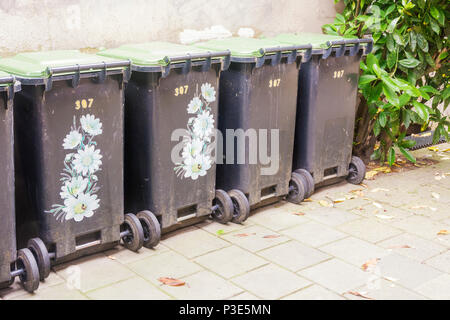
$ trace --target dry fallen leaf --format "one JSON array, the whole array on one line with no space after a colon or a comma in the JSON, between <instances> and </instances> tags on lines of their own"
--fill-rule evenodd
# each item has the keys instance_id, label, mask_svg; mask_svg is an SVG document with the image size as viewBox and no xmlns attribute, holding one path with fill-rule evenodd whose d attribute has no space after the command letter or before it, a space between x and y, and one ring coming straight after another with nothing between
<instances>
[{"instance_id":1,"label":"dry fallen leaf","mask_svg":"<svg viewBox=\"0 0 450 320\"><path fill-rule=\"evenodd\" d=\"M345 201L347 199L343 198L339 198L337 199L333 199L333 203L341 203Z\"/></svg>"},{"instance_id":2,"label":"dry fallen leaf","mask_svg":"<svg viewBox=\"0 0 450 320\"><path fill-rule=\"evenodd\" d=\"M356 291L350 291L346 292L346 293L356 296L371 300L375 300L376 299L367 296L363 294Z\"/></svg>"},{"instance_id":3,"label":"dry fallen leaf","mask_svg":"<svg viewBox=\"0 0 450 320\"><path fill-rule=\"evenodd\" d=\"M265 235L267 236L263 236L263 238L270 239L277 238L281 236L279 235Z\"/></svg>"},{"instance_id":4,"label":"dry fallen leaf","mask_svg":"<svg viewBox=\"0 0 450 320\"><path fill-rule=\"evenodd\" d=\"M435 151L433 152L438 152L439 150L439 148L432 146L433 147L428 147L428 150Z\"/></svg>"},{"instance_id":5,"label":"dry fallen leaf","mask_svg":"<svg viewBox=\"0 0 450 320\"><path fill-rule=\"evenodd\" d=\"M112 256L108 256L106 257L112 260L116 260L116 257Z\"/></svg>"},{"instance_id":6,"label":"dry fallen leaf","mask_svg":"<svg viewBox=\"0 0 450 320\"><path fill-rule=\"evenodd\" d=\"M391 246L387 248L389 249L393 249L408 248L412 248L408 245L397 245L395 246Z\"/></svg>"},{"instance_id":7,"label":"dry fallen leaf","mask_svg":"<svg viewBox=\"0 0 450 320\"><path fill-rule=\"evenodd\" d=\"M299 216L303 216L306 214L302 212L296 212L291 214Z\"/></svg>"},{"instance_id":8,"label":"dry fallen leaf","mask_svg":"<svg viewBox=\"0 0 450 320\"><path fill-rule=\"evenodd\" d=\"M438 193L434 192L431 193L432 195L435 199L439 199L440 197L440 195Z\"/></svg>"},{"instance_id":9,"label":"dry fallen leaf","mask_svg":"<svg viewBox=\"0 0 450 320\"><path fill-rule=\"evenodd\" d=\"M443 150L441 151L443 152L450 152L450 148L448 148Z\"/></svg>"},{"instance_id":10,"label":"dry fallen leaf","mask_svg":"<svg viewBox=\"0 0 450 320\"><path fill-rule=\"evenodd\" d=\"M362 270L366 271L370 268L376 265L377 265L377 264L380 259L378 258L375 258L371 259L365 262L361 267Z\"/></svg>"},{"instance_id":11,"label":"dry fallen leaf","mask_svg":"<svg viewBox=\"0 0 450 320\"><path fill-rule=\"evenodd\" d=\"M312 202L313 200L311 198L307 198L302 201L304 202Z\"/></svg>"},{"instance_id":12,"label":"dry fallen leaf","mask_svg":"<svg viewBox=\"0 0 450 320\"><path fill-rule=\"evenodd\" d=\"M376 188L370 191L373 193L377 193L375 192L383 191L388 192L389 190L390 189L382 188Z\"/></svg>"},{"instance_id":13,"label":"dry fallen leaf","mask_svg":"<svg viewBox=\"0 0 450 320\"><path fill-rule=\"evenodd\" d=\"M177 279L169 277L162 277L158 279L160 282L166 285L173 286L183 286L186 284L185 281L184 281Z\"/></svg>"},{"instance_id":14,"label":"dry fallen leaf","mask_svg":"<svg viewBox=\"0 0 450 320\"><path fill-rule=\"evenodd\" d=\"M366 172L365 177L365 179L372 180L374 179L375 175L376 175L380 172L373 170Z\"/></svg>"},{"instance_id":15,"label":"dry fallen leaf","mask_svg":"<svg viewBox=\"0 0 450 320\"><path fill-rule=\"evenodd\" d=\"M333 206L332 203L329 202L325 200L319 200L319 204L322 206L327 207L331 207Z\"/></svg>"},{"instance_id":16,"label":"dry fallen leaf","mask_svg":"<svg viewBox=\"0 0 450 320\"><path fill-rule=\"evenodd\" d=\"M380 209L384 207L380 204L376 202L371 203L376 207Z\"/></svg>"},{"instance_id":17,"label":"dry fallen leaf","mask_svg":"<svg viewBox=\"0 0 450 320\"><path fill-rule=\"evenodd\" d=\"M257 233L246 234L248 233L239 233L241 234L236 234L233 236L238 237L246 237L250 235L254 235Z\"/></svg>"},{"instance_id":18,"label":"dry fallen leaf","mask_svg":"<svg viewBox=\"0 0 450 320\"><path fill-rule=\"evenodd\" d=\"M441 230L436 234L439 235L450 235L450 231L446 230Z\"/></svg>"}]
</instances>

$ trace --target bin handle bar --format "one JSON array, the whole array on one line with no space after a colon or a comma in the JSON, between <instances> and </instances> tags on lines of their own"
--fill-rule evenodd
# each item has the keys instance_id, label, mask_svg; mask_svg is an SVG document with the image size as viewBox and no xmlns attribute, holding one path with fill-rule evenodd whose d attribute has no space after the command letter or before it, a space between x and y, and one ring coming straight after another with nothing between
<instances>
[{"instance_id":1,"label":"bin handle bar","mask_svg":"<svg viewBox=\"0 0 450 320\"><path fill-rule=\"evenodd\" d=\"M67 66L59 67L48 67L46 72L50 75L65 73L73 72L77 72L89 70L94 69L104 69L124 67L131 67L131 63L128 59L123 61L105 62L92 64L78 65Z\"/></svg>"},{"instance_id":2,"label":"bin handle bar","mask_svg":"<svg viewBox=\"0 0 450 320\"><path fill-rule=\"evenodd\" d=\"M11 76L7 76L9 77L4 77L0 78L0 84L5 84L9 83L14 84L15 78Z\"/></svg>"},{"instance_id":3,"label":"bin handle bar","mask_svg":"<svg viewBox=\"0 0 450 320\"><path fill-rule=\"evenodd\" d=\"M287 51L306 50L310 50L312 49L312 45L311 44L307 44L305 45L301 45L285 46L281 46L269 48L262 48L260 49L260 53L264 55L264 54L280 52Z\"/></svg>"},{"instance_id":4,"label":"bin handle bar","mask_svg":"<svg viewBox=\"0 0 450 320\"><path fill-rule=\"evenodd\" d=\"M200 53L188 54L181 56L170 56L172 57L167 56L163 59L166 64L169 65L170 63L183 61L187 60L198 59L205 59L210 58L223 57L230 56L231 52L228 50L224 51L212 52L203 53Z\"/></svg>"},{"instance_id":5,"label":"bin handle bar","mask_svg":"<svg viewBox=\"0 0 450 320\"><path fill-rule=\"evenodd\" d=\"M329 46L348 45L353 44L372 43L373 43L373 39L370 37L371 38L352 39L344 39L340 40L328 41L327 44Z\"/></svg>"}]
</instances>

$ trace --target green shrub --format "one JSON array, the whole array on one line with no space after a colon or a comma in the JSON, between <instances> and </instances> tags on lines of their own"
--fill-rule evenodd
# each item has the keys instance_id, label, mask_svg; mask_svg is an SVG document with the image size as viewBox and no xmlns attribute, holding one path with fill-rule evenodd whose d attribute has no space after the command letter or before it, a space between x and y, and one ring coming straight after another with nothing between
<instances>
[{"instance_id":1,"label":"green shrub","mask_svg":"<svg viewBox=\"0 0 450 320\"><path fill-rule=\"evenodd\" d=\"M415 158L406 150L415 143L404 139L408 128L413 124L421 125L422 131L434 123L436 127L433 139L435 144L442 135L448 140L450 120L437 107L443 104L443 111L447 108L450 100L449 69L449 29L448 22L450 17L448 0L344 0L344 10L342 14L337 14L333 24L323 25L323 31L328 34L339 35L346 37L362 37L370 33L374 40L374 49L361 64L361 74L359 82L359 102L355 130L354 153L366 159L370 158L386 161L391 165L395 162L395 146L410 161L415 162Z\"/></svg>"}]
</instances>

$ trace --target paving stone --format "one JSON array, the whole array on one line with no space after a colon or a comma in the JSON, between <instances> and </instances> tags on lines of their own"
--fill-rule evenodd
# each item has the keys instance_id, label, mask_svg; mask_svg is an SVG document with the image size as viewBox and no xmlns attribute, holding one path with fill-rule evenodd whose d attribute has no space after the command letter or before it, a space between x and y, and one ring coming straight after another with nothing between
<instances>
[{"instance_id":1,"label":"paving stone","mask_svg":"<svg viewBox=\"0 0 450 320\"><path fill-rule=\"evenodd\" d=\"M298 274L324 287L332 290L338 294L342 294L353 288L358 287L370 281L373 281L374 275L363 271L360 268L336 259L332 259L306 269L299 271Z\"/></svg>"},{"instance_id":2,"label":"paving stone","mask_svg":"<svg viewBox=\"0 0 450 320\"><path fill-rule=\"evenodd\" d=\"M344 297L322 287L318 285L312 285L285 297L281 300L345 300Z\"/></svg>"},{"instance_id":3,"label":"paving stone","mask_svg":"<svg viewBox=\"0 0 450 320\"><path fill-rule=\"evenodd\" d=\"M393 282L382 279L376 279L370 283L354 289L350 291L357 292L367 297L367 298L362 297L347 293L343 295L348 299L355 300L366 300L369 298L376 300L423 300L427 298L424 296L402 287Z\"/></svg>"},{"instance_id":4,"label":"paving stone","mask_svg":"<svg viewBox=\"0 0 450 320\"><path fill-rule=\"evenodd\" d=\"M438 244L435 242L421 238L417 236L410 234L405 233L378 243L378 245L402 255L412 258L421 262L429 258L437 255L447 250L447 248ZM406 249L405 246L409 246ZM449 273L450 271L450 266L449 267Z\"/></svg>"},{"instance_id":5,"label":"paving stone","mask_svg":"<svg viewBox=\"0 0 450 320\"><path fill-rule=\"evenodd\" d=\"M207 254L196 258L195 261L204 267L215 273L216 273L225 278L230 278L241 274L269 263L269 262L253 254L236 246L232 246L230 247L224 248Z\"/></svg>"},{"instance_id":6,"label":"paving stone","mask_svg":"<svg viewBox=\"0 0 450 320\"><path fill-rule=\"evenodd\" d=\"M244 291L242 289L214 274L208 271L203 271L186 277L183 280L187 283L183 286L172 287L174 286L161 285L161 289L177 299L181 299L186 300L186 299L199 300L211 300L228 299Z\"/></svg>"},{"instance_id":7,"label":"paving stone","mask_svg":"<svg viewBox=\"0 0 450 320\"><path fill-rule=\"evenodd\" d=\"M431 266L442 271L446 272L450 274L450 250L447 250L447 251L441 254L429 259L425 262L426 264Z\"/></svg>"},{"instance_id":8,"label":"paving stone","mask_svg":"<svg viewBox=\"0 0 450 320\"><path fill-rule=\"evenodd\" d=\"M223 224L217 222L211 219L209 219L195 226L214 235L219 236L223 234L229 233L237 230L245 228L254 224L251 221L247 220L244 223L240 224L233 223Z\"/></svg>"},{"instance_id":9,"label":"paving stone","mask_svg":"<svg viewBox=\"0 0 450 320\"><path fill-rule=\"evenodd\" d=\"M319 249L329 254L339 258L356 266L360 268L363 264L372 259L381 258L389 254L389 252L385 249L377 246L365 241L353 237L349 237L344 239L334 242L324 246Z\"/></svg>"},{"instance_id":10,"label":"paving stone","mask_svg":"<svg viewBox=\"0 0 450 320\"><path fill-rule=\"evenodd\" d=\"M296 215L292 213L298 212L302 212L300 210L290 211L279 208L270 208L268 209L264 208L264 210L260 210L248 218L251 222L265 227L269 229L277 231L292 227L293 226L308 222L308 220L303 216Z\"/></svg>"},{"instance_id":11,"label":"paving stone","mask_svg":"<svg viewBox=\"0 0 450 320\"><path fill-rule=\"evenodd\" d=\"M402 229L406 231L431 240L435 241L444 246L450 247L450 235L444 236L440 236L436 234L441 230L446 230L450 229L450 226L441 222L437 221L433 221L425 217L419 216L413 216L398 222L393 223L393 226Z\"/></svg>"},{"instance_id":12,"label":"paving stone","mask_svg":"<svg viewBox=\"0 0 450 320\"><path fill-rule=\"evenodd\" d=\"M343 224L337 227L337 229L346 233L353 235L353 236L370 242L375 243L388 238L401 234L403 231L392 227L388 225L383 224L372 218L363 218Z\"/></svg>"},{"instance_id":13,"label":"paving stone","mask_svg":"<svg viewBox=\"0 0 450 320\"><path fill-rule=\"evenodd\" d=\"M162 277L170 277L180 279L189 275L204 270L199 265L190 261L179 254L172 251L167 252L156 255L128 264L129 268L136 273L155 284L160 285L161 283L157 280Z\"/></svg>"},{"instance_id":14,"label":"paving stone","mask_svg":"<svg viewBox=\"0 0 450 320\"><path fill-rule=\"evenodd\" d=\"M123 264L127 264L133 262L164 252L166 252L170 249L160 244L153 249L149 249L144 247L139 250L139 252L134 252L125 248L120 246L110 250L104 252L104 255L111 259L115 260Z\"/></svg>"},{"instance_id":15,"label":"paving stone","mask_svg":"<svg viewBox=\"0 0 450 320\"><path fill-rule=\"evenodd\" d=\"M407 211L374 201L367 205L350 210L353 213L361 216L367 218L375 219L377 222L390 225L395 222L403 220L406 218L413 216L413 213ZM381 208L377 207L375 203L379 206L381 205Z\"/></svg>"},{"instance_id":16,"label":"paving stone","mask_svg":"<svg viewBox=\"0 0 450 320\"><path fill-rule=\"evenodd\" d=\"M432 299L441 300L450 300L450 274L444 274L440 276L422 284L414 290Z\"/></svg>"},{"instance_id":17,"label":"paving stone","mask_svg":"<svg viewBox=\"0 0 450 320\"><path fill-rule=\"evenodd\" d=\"M330 256L318 250L302 244L296 241L291 241L260 251L258 254L271 261L276 264L295 272L299 270L321 262L331 258Z\"/></svg>"},{"instance_id":18,"label":"paving stone","mask_svg":"<svg viewBox=\"0 0 450 320\"><path fill-rule=\"evenodd\" d=\"M228 242L224 241L217 236L212 235L205 231L194 227L190 227L170 234L162 241L163 245L168 247L189 258L193 258L204 254L230 245Z\"/></svg>"},{"instance_id":19,"label":"paving stone","mask_svg":"<svg viewBox=\"0 0 450 320\"><path fill-rule=\"evenodd\" d=\"M356 220L362 218L359 216L340 209L323 207L318 209L317 209L307 213L306 217L313 220L327 225L333 227L347 222Z\"/></svg>"},{"instance_id":20,"label":"paving stone","mask_svg":"<svg viewBox=\"0 0 450 320\"><path fill-rule=\"evenodd\" d=\"M267 265L232 279L232 282L253 294L264 299L272 299L270 300L278 299L311 284L311 282L293 273L274 265Z\"/></svg>"},{"instance_id":21,"label":"paving stone","mask_svg":"<svg viewBox=\"0 0 450 320\"><path fill-rule=\"evenodd\" d=\"M244 293L239 294L228 299L229 300L259 300L261 299L252 294L247 292L242 292Z\"/></svg>"},{"instance_id":22,"label":"paving stone","mask_svg":"<svg viewBox=\"0 0 450 320\"><path fill-rule=\"evenodd\" d=\"M337 203L335 203L335 208L343 210L348 210L352 209L369 204L370 204L370 201L364 197L365 198L358 197L357 198L345 200L345 201ZM339 197L331 198L334 200L341 198L345 199L345 195ZM357 187L352 190L357 190L361 189Z\"/></svg>"},{"instance_id":23,"label":"paving stone","mask_svg":"<svg viewBox=\"0 0 450 320\"><path fill-rule=\"evenodd\" d=\"M306 244L316 247L347 237L347 235L341 232L327 226L314 222L309 222L304 224L282 231L282 235L283 234L299 241Z\"/></svg>"},{"instance_id":24,"label":"paving stone","mask_svg":"<svg viewBox=\"0 0 450 320\"><path fill-rule=\"evenodd\" d=\"M424 264L404 256L395 253L391 253L380 260L377 265L377 273L384 278L389 279L395 279L398 284L410 289L414 289L424 283L440 276L442 272Z\"/></svg>"},{"instance_id":25,"label":"paving stone","mask_svg":"<svg viewBox=\"0 0 450 320\"><path fill-rule=\"evenodd\" d=\"M159 300L172 299L155 286L148 282L142 278L138 277L134 277L127 280L115 283L106 287L92 291L87 293L87 296L92 299L99 300Z\"/></svg>"},{"instance_id":26,"label":"paving stone","mask_svg":"<svg viewBox=\"0 0 450 320\"><path fill-rule=\"evenodd\" d=\"M289 238L283 236L276 232L260 226L250 226L250 227L224 235L222 238L252 252L256 252L263 249L274 246L281 243L289 241ZM268 236L268 238L263 238Z\"/></svg>"},{"instance_id":27,"label":"paving stone","mask_svg":"<svg viewBox=\"0 0 450 320\"><path fill-rule=\"evenodd\" d=\"M88 298L81 293L81 292L77 290L72 288L68 288L66 282L58 285L52 286L36 291L35 293L17 297L13 300L87 300Z\"/></svg>"},{"instance_id":28,"label":"paving stone","mask_svg":"<svg viewBox=\"0 0 450 320\"><path fill-rule=\"evenodd\" d=\"M134 273L119 262L109 259L102 254L99 254L77 260L54 267L54 269L58 275L66 280L71 285L78 289L83 293L89 291L123 280L133 277Z\"/></svg>"}]
</instances>

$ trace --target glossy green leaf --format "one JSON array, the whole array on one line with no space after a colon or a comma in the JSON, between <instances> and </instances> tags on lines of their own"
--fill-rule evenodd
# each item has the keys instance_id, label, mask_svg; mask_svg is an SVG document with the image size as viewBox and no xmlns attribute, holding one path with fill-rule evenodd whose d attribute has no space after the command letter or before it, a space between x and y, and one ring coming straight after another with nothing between
<instances>
[{"instance_id":1,"label":"glossy green leaf","mask_svg":"<svg viewBox=\"0 0 450 320\"><path fill-rule=\"evenodd\" d=\"M362 75L359 79L359 85L363 85L371 82L377 79L377 77L373 75Z\"/></svg>"},{"instance_id":2,"label":"glossy green leaf","mask_svg":"<svg viewBox=\"0 0 450 320\"><path fill-rule=\"evenodd\" d=\"M423 121L428 121L430 113L429 111L429 107L417 101L413 100L412 103L414 107L416 112Z\"/></svg>"},{"instance_id":3,"label":"glossy green leaf","mask_svg":"<svg viewBox=\"0 0 450 320\"><path fill-rule=\"evenodd\" d=\"M416 163L416 158L408 151L403 147L402 146L398 146L398 147L400 151L410 162L415 163ZM415 141L413 141L414 143L415 145Z\"/></svg>"},{"instance_id":4,"label":"glossy green leaf","mask_svg":"<svg viewBox=\"0 0 450 320\"><path fill-rule=\"evenodd\" d=\"M401 65L406 68L413 68L417 67L420 63L420 61L416 59L412 58L408 58L410 59L403 59L398 61L400 65Z\"/></svg>"},{"instance_id":5,"label":"glossy green leaf","mask_svg":"<svg viewBox=\"0 0 450 320\"><path fill-rule=\"evenodd\" d=\"M399 99L397 95L393 89L384 82L383 81L382 86L383 92L385 95L388 101L389 102L394 105L397 106L399 105Z\"/></svg>"},{"instance_id":6,"label":"glossy green leaf","mask_svg":"<svg viewBox=\"0 0 450 320\"><path fill-rule=\"evenodd\" d=\"M391 166L394 164L395 160L395 151L393 147L391 147L388 152L388 159L387 159L390 167Z\"/></svg>"},{"instance_id":7,"label":"glossy green leaf","mask_svg":"<svg viewBox=\"0 0 450 320\"><path fill-rule=\"evenodd\" d=\"M391 21L388 26L386 30L386 32L391 33L394 31L398 22L401 17L400 16L396 18Z\"/></svg>"}]
</instances>

